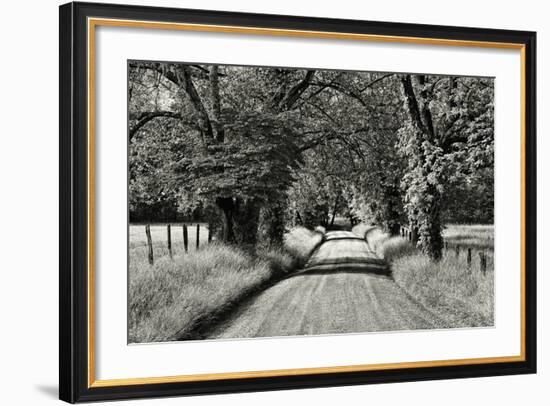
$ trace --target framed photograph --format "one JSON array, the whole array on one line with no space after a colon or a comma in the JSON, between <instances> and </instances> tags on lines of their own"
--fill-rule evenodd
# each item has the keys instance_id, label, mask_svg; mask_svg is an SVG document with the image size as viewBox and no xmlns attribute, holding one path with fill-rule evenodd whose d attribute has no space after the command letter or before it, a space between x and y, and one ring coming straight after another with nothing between
<instances>
[{"instance_id":1,"label":"framed photograph","mask_svg":"<svg viewBox=\"0 0 550 406\"><path fill-rule=\"evenodd\" d=\"M535 32L84 3L71 3L60 6L60 399L70 402L300 388L532 373L536 372L536 313Z\"/></svg>"}]
</instances>

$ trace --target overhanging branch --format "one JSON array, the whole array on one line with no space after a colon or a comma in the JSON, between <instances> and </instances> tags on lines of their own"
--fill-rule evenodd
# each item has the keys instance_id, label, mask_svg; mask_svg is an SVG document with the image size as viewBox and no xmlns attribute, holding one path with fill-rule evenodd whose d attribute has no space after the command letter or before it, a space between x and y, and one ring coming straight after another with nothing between
<instances>
[{"instance_id":1,"label":"overhanging branch","mask_svg":"<svg viewBox=\"0 0 550 406\"><path fill-rule=\"evenodd\" d=\"M181 119L182 118L180 114L169 111L158 111L154 112L144 112L140 114L137 118L137 122L134 126L130 128L129 133L129 140L131 141L134 136L140 128L142 128L145 124L154 119L158 117L165 117L177 119Z\"/></svg>"}]
</instances>

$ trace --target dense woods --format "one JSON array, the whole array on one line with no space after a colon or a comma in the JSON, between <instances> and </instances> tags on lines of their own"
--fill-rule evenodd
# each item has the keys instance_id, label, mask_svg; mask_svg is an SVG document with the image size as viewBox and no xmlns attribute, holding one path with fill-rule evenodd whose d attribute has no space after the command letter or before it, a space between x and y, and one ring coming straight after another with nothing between
<instances>
[{"instance_id":1,"label":"dense woods","mask_svg":"<svg viewBox=\"0 0 550 406\"><path fill-rule=\"evenodd\" d=\"M410 227L420 249L434 260L442 257L442 224L450 221L491 223L493 219L493 152L494 140L493 107L494 86L491 78L276 68L199 65L130 61L129 66L129 192L131 221L206 220L215 223L218 239L244 247L275 246L281 243L285 229L298 223L312 229L318 225L331 226L336 216L346 216L353 225L362 220L378 224L395 235L402 224Z\"/></svg>"}]
</instances>

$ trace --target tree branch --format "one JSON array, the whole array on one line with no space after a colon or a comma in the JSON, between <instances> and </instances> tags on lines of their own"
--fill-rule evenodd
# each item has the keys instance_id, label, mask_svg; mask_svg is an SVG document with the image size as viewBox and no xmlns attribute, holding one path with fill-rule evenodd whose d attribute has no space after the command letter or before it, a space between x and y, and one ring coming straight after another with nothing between
<instances>
[{"instance_id":1,"label":"tree branch","mask_svg":"<svg viewBox=\"0 0 550 406\"><path fill-rule=\"evenodd\" d=\"M421 119L420 110L416 97L412 83L411 75L404 75L401 79L403 89L406 100L407 109L408 109L410 117L413 123L420 131L424 131L424 126Z\"/></svg>"},{"instance_id":2,"label":"tree branch","mask_svg":"<svg viewBox=\"0 0 550 406\"><path fill-rule=\"evenodd\" d=\"M213 133L211 121L199 95L193 83L189 65L179 64L170 64L154 62L134 62L129 64L131 68L140 68L149 69L160 73L168 80L184 90L188 95L192 105L198 115L199 123L203 137L206 136L207 140L213 139Z\"/></svg>"},{"instance_id":3,"label":"tree branch","mask_svg":"<svg viewBox=\"0 0 550 406\"><path fill-rule=\"evenodd\" d=\"M213 131L211 121L204 105L193 83L189 67L185 65L178 65L176 68L176 75L181 87L185 90L188 95L193 106L199 117L199 124L202 130L203 134L208 139L204 140L207 144L209 140L213 139Z\"/></svg>"},{"instance_id":4,"label":"tree branch","mask_svg":"<svg viewBox=\"0 0 550 406\"><path fill-rule=\"evenodd\" d=\"M362 93L373 86L375 84L385 79L394 75L396 75L393 73L389 73L391 74L386 74L370 82L361 89L360 92Z\"/></svg>"},{"instance_id":5,"label":"tree branch","mask_svg":"<svg viewBox=\"0 0 550 406\"><path fill-rule=\"evenodd\" d=\"M134 119L137 119L137 123L132 127L130 128L129 133L129 141L131 141L134 136L140 128L142 128L145 124L154 119L158 117L165 117L177 119L181 119L182 118L180 114L169 111L157 111L155 112L144 112L140 114Z\"/></svg>"},{"instance_id":6,"label":"tree branch","mask_svg":"<svg viewBox=\"0 0 550 406\"><path fill-rule=\"evenodd\" d=\"M336 82L327 83L323 82L315 82L310 84L313 86L319 86L323 88L331 88L347 96L356 100L363 106L367 106L367 105L361 96L356 93L352 91L347 91L347 90L343 88L343 86Z\"/></svg>"},{"instance_id":7,"label":"tree branch","mask_svg":"<svg viewBox=\"0 0 550 406\"><path fill-rule=\"evenodd\" d=\"M288 110L292 108L292 107L300 97L303 92L307 89L310 84L311 79L315 76L315 70L308 70L304 78L290 89L285 96L281 102L280 107L284 110Z\"/></svg>"}]
</instances>

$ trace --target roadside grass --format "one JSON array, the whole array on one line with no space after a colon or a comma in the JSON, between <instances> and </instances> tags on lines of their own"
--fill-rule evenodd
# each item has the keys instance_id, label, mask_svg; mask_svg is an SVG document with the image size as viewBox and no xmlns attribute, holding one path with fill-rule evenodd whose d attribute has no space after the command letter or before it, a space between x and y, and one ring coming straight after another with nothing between
<instances>
[{"instance_id":1,"label":"roadside grass","mask_svg":"<svg viewBox=\"0 0 550 406\"><path fill-rule=\"evenodd\" d=\"M477 327L494 325L494 268L492 255L487 256L487 269L485 275L481 271L477 251L473 252L472 265L468 267L465 250L457 257L454 250L444 251L442 259L438 262L432 261L406 240L400 237L392 237L376 228L367 232L367 240L372 249L389 263L395 282L408 294L443 319L449 327ZM454 241L480 241L479 245L469 244L467 246L490 250L489 241L494 241L488 237L492 226L452 226Z\"/></svg>"},{"instance_id":2,"label":"roadside grass","mask_svg":"<svg viewBox=\"0 0 550 406\"><path fill-rule=\"evenodd\" d=\"M151 267L148 262L146 247L136 246L130 249L128 313L129 321L129 343L169 341L181 338L196 338L197 331L216 322L223 312L234 306L251 294L284 277L300 267L307 259L310 253L321 240L323 235L301 228L295 228L285 235L284 247L277 249L265 249L253 256L237 248L219 243L206 244L198 250L175 255L173 259L169 258L167 249L163 246L156 250L155 263Z\"/></svg>"},{"instance_id":3,"label":"roadside grass","mask_svg":"<svg viewBox=\"0 0 550 406\"><path fill-rule=\"evenodd\" d=\"M295 259L295 269L301 268L306 263L314 249L322 242L323 238L324 230L320 230L312 231L303 227L295 227L289 232L285 234L283 249Z\"/></svg>"},{"instance_id":4,"label":"roadside grass","mask_svg":"<svg viewBox=\"0 0 550 406\"><path fill-rule=\"evenodd\" d=\"M375 226L368 225L364 223L360 223L354 226L353 226L351 231L357 235L364 238L368 232L376 228Z\"/></svg>"}]
</instances>

